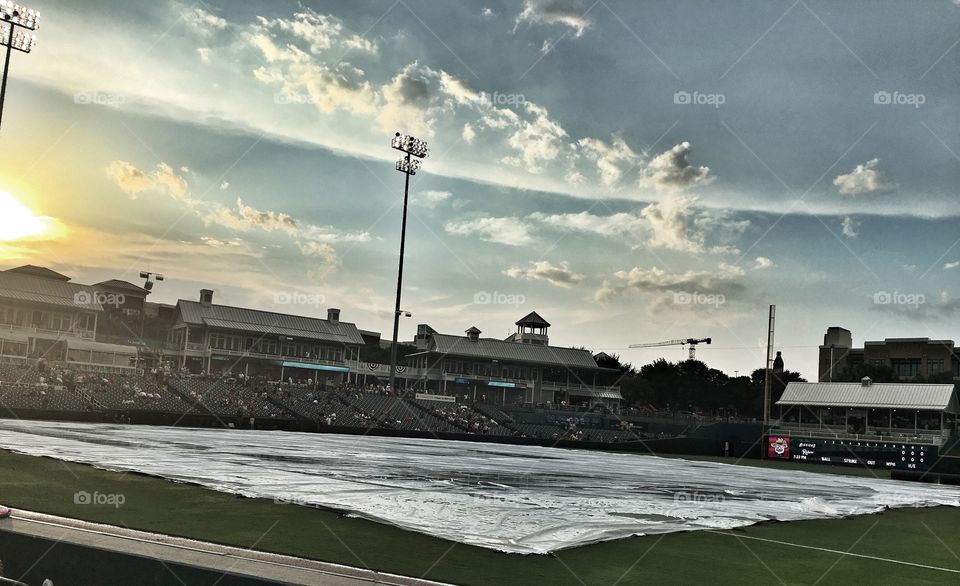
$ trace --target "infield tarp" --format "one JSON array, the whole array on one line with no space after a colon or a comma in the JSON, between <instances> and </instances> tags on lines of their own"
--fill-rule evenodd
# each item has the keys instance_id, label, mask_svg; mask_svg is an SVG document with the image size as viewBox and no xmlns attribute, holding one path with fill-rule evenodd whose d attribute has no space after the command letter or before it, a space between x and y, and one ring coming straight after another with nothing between
<instances>
[{"instance_id":1,"label":"infield tarp","mask_svg":"<svg viewBox=\"0 0 960 586\"><path fill-rule=\"evenodd\" d=\"M639 455L468 442L242 430L220 430L29 421L0 420L0 447L22 453L96 465L111 470L135 471L242 495L275 499L279 502L328 507L376 521L462 543L516 553L542 553L616 538L704 529L730 529L768 520L822 519L877 512L885 508L944 505L960 506L960 488L955 487L702 462Z\"/></svg>"}]
</instances>

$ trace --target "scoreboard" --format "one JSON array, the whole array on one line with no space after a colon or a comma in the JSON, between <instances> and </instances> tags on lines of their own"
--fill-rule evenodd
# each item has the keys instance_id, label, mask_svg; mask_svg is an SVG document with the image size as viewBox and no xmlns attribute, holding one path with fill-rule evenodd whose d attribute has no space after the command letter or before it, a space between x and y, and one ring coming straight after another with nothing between
<instances>
[{"instance_id":1,"label":"scoreboard","mask_svg":"<svg viewBox=\"0 0 960 586\"><path fill-rule=\"evenodd\" d=\"M925 470L937 459L938 451L937 446L885 441L872 441L814 438L770 435L767 444L767 458L815 463L844 464L893 469Z\"/></svg>"}]
</instances>

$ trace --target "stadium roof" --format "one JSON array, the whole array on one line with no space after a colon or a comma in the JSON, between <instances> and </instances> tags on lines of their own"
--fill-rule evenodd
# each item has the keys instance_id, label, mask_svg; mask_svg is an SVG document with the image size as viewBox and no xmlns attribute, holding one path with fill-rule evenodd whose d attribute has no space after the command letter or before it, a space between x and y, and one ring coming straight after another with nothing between
<instances>
[{"instance_id":1,"label":"stadium roof","mask_svg":"<svg viewBox=\"0 0 960 586\"><path fill-rule=\"evenodd\" d=\"M19 274L23 274L42 278L62 281L66 282L72 280L67 276L47 268L29 264L9 269L5 271Z\"/></svg>"},{"instance_id":2,"label":"stadium roof","mask_svg":"<svg viewBox=\"0 0 960 586\"><path fill-rule=\"evenodd\" d=\"M603 399L615 399L622 400L623 398L619 390L614 388L608 388L599 387L592 389L570 389L569 394L573 396L585 396Z\"/></svg>"},{"instance_id":3,"label":"stadium roof","mask_svg":"<svg viewBox=\"0 0 960 586\"><path fill-rule=\"evenodd\" d=\"M586 350L561 347L517 343L487 338L481 338L474 341L466 337L435 333L431 337L432 345L429 349L430 352L459 356L482 358L582 368L598 369L599 368L590 352Z\"/></svg>"},{"instance_id":4,"label":"stadium roof","mask_svg":"<svg viewBox=\"0 0 960 586\"><path fill-rule=\"evenodd\" d=\"M46 277L40 277L28 272L12 269L5 271L0 271L0 298L18 301L59 306L76 310L102 311L102 307L97 299L97 295L92 287L71 283L64 280Z\"/></svg>"},{"instance_id":5,"label":"stadium roof","mask_svg":"<svg viewBox=\"0 0 960 586\"><path fill-rule=\"evenodd\" d=\"M550 324L536 312L534 311L514 323L516 325L521 326L544 327L550 327Z\"/></svg>"},{"instance_id":6,"label":"stadium roof","mask_svg":"<svg viewBox=\"0 0 960 586\"><path fill-rule=\"evenodd\" d=\"M105 353L112 353L128 355L137 355L138 351L135 346L124 345L90 341L79 339L68 338L66 341L68 348L72 349Z\"/></svg>"},{"instance_id":7,"label":"stadium roof","mask_svg":"<svg viewBox=\"0 0 960 586\"><path fill-rule=\"evenodd\" d=\"M777 405L790 406L794 405L879 408L945 411L951 413L960 413L953 384L889 383L873 383L866 385L859 383L839 383L835 382L811 383L789 382Z\"/></svg>"},{"instance_id":8,"label":"stadium roof","mask_svg":"<svg viewBox=\"0 0 960 586\"><path fill-rule=\"evenodd\" d=\"M144 295L147 295L151 292L144 288L124 280L114 279L108 280L95 284L95 287L101 287L116 290L122 290Z\"/></svg>"},{"instance_id":9,"label":"stadium roof","mask_svg":"<svg viewBox=\"0 0 960 586\"><path fill-rule=\"evenodd\" d=\"M323 319L292 315L238 307L211 304L206 306L196 301L178 300L178 306L182 320L189 325L201 325L214 328L243 331L258 334L270 334L337 343L363 345L364 341L355 325L347 322L332 322Z\"/></svg>"}]
</instances>

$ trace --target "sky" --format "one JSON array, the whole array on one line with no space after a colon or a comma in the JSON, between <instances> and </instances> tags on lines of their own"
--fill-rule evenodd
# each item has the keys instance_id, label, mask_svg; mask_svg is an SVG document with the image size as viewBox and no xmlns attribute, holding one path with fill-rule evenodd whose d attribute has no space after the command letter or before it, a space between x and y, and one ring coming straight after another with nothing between
<instances>
[{"instance_id":1,"label":"sky","mask_svg":"<svg viewBox=\"0 0 960 586\"><path fill-rule=\"evenodd\" d=\"M763 366L768 305L777 305L776 344L789 368L815 378L817 347L829 325L851 329L856 343L888 337L958 338L960 305L960 4L956 0L835 2L806 0L736 2L588 0L445 2L437 0L290 2L39 0L28 5L42 14L36 48L12 58L0 143L0 268L39 263L89 283L116 277L137 282L140 270L165 274L150 300L169 303L215 288L217 302L320 317L332 306L363 329L391 333L403 196L390 139L397 130L425 139L432 150L411 182L403 297L402 339L411 339L420 322L452 334L476 325L489 337L506 337L520 317L535 310L551 323L551 343L614 353L635 364L685 357L682 346L628 350L628 344L711 336L713 345L698 347L698 358L733 375Z\"/></svg>"}]
</instances>

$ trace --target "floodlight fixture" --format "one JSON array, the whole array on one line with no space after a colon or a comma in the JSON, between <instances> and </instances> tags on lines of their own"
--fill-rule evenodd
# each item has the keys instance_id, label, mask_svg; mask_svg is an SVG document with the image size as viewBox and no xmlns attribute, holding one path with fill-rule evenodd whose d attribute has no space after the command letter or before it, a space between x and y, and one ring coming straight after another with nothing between
<instances>
[{"instance_id":1,"label":"floodlight fixture","mask_svg":"<svg viewBox=\"0 0 960 586\"><path fill-rule=\"evenodd\" d=\"M408 175L415 175L417 170L421 167L421 161L417 159L411 159L408 157L398 160L396 163L396 170L407 174Z\"/></svg>"},{"instance_id":2,"label":"floodlight fixture","mask_svg":"<svg viewBox=\"0 0 960 586\"><path fill-rule=\"evenodd\" d=\"M6 46L2 79L0 83L0 122L2 122L2 115L12 50L28 53L32 51L36 42L36 37L31 31L39 29L39 12L9 0L0 0L0 46Z\"/></svg>"},{"instance_id":3,"label":"floodlight fixture","mask_svg":"<svg viewBox=\"0 0 960 586\"><path fill-rule=\"evenodd\" d=\"M0 44L24 53L30 53L36 42L36 35L26 31L17 28L14 25L0 21L0 39L3 39ZM9 30L12 26L14 30L12 36Z\"/></svg>"},{"instance_id":4,"label":"floodlight fixture","mask_svg":"<svg viewBox=\"0 0 960 586\"><path fill-rule=\"evenodd\" d=\"M426 142L413 136L397 132L391 142L392 148L409 154L418 158L424 158L428 156L430 151Z\"/></svg>"},{"instance_id":5,"label":"floodlight fixture","mask_svg":"<svg viewBox=\"0 0 960 586\"><path fill-rule=\"evenodd\" d=\"M9 22L29 30L35 30L39 28L39 12L16 3L9 0L0 0L0 20Z\"/></svg>"}]
</instances>

